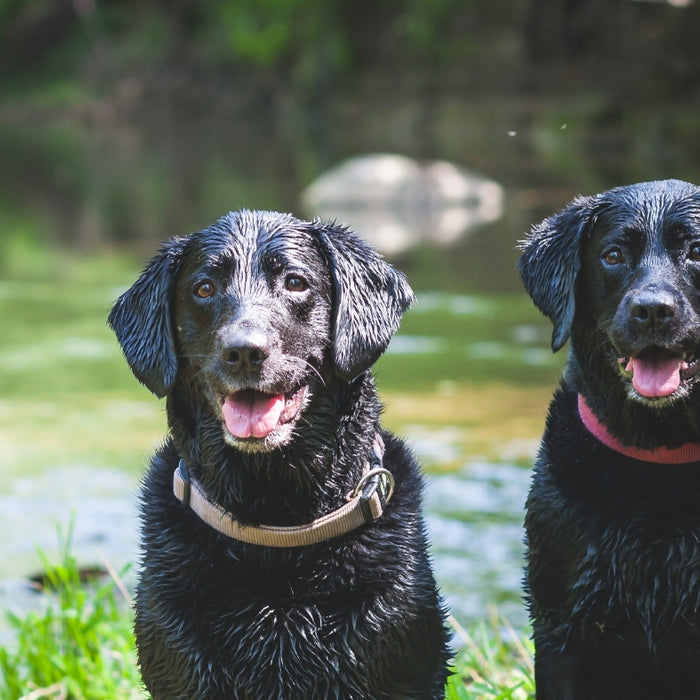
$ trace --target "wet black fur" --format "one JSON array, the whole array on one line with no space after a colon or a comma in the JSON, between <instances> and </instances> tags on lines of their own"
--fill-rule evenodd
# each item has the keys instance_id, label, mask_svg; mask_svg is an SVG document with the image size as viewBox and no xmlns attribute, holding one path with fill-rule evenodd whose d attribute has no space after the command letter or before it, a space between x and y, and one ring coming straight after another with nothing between
<instances>
[{"instance_id":1,"label":"wet black fur","mask_svg":"<svg viewBox=\"0 0 700 700\"><path fill-rule=\"evenodd\" d=\"M415 461L401 440L384 431L384 464L396 479L396 491L381 519L343 536L308 547L279 549L239 543L215 532L172 496L172 474L182 456L209 496L244 522L286 525L307 522L340 506L359 477L379 427L380 406L369 367L385 349L413 295L404 278L346 228L269 212L241 212L227 215L209 229L171 240L115 305L109 319L135 375L155 394L166 397L170 436L154 457L142 491L142 561L136 599L136 629L139 661L146 686L156 700L442 698L448 652L444 613L431 570L421 509L421 478ZM271 347L262 369L246 378L282 389L308 384L306 403L289 436L263 447L227 440L210 388L234 386L241 380L220 362L220 346L243 327L266 333ZM192 293L203 278L214 283L217 293L203 301ZM310 288L300 295L285 288L289 275L304 277Z\"/></svg>"},{"instance_id":2,"label":"wet black fur","mask_svg":"<svg viewBox=\"0 0 700 700\"><path fill-rule=\"evenodd\" d=\"M552 401L527 503L526 525L528 552L526 587L534 630L537 697L541 700L653 700L697 697L700 686L700 463L673 466L637 461L608 449L588 432L578 417L576 393L582 393L595 413L622 443L647 448L700 441L700 390L695 377L688 378L677 398L650 400L635 394L618 364L618 356L634 354L650 344L695 353L700 342L700 188L677 180L636 184L574 201L567 209L536 226L524 243L520 269L528 292L554 325L552 345L556 351L571 337L569 360L559 388ZM630 304L637 298L664 298L674 311L667 324L640 328L631 319ZM612 247L622 251L624 263L610 265L603 260Z\"/></svg>"}]
</instances>

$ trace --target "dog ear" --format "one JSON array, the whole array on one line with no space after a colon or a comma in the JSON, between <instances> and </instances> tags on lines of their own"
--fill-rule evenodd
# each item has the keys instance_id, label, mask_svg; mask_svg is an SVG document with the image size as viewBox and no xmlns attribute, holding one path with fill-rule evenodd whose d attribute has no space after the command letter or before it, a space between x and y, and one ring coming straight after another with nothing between
<instances>
[{"instance_id":1,"label":"dog ear","mask_svg":"<svg viewBox=\"0 0 700 700\"><path fill-rule=\"evenodd\" d=\"M584 235L594 221L594 198L578 197L564 210L533 227L529 235L521 244L522 254L518 267L526 289L536 305L553 322L552 349L555 353L565 344L570 334L575 312L576 281L581 267L581 251Z\"/></svg>"},{"instance_id":2,"label":"dog ear","mask_svg":"<svg viewBox=\"0 0 700 700\"><path fill-rule=\"evenodd\" d=\"M108 322L115 333L130 367L137 379L159 398L165 397L171 387L177 373L177 358L170 317L171 311L170 305L172 285L184 245L185 238L174 238L162 247L160 253L149 262L138 279L115 303L108 317Z\"/></svg>"},{"instance_id":3,"label":"dog ear","mask_svg":"<svg viewBox=\"0 0 700 700\"><path fill-rule=\"evenodd\" d=\"M414 300L414 294L404 275L389 264L358 236L346 227L332 223L314 221L313 225L330 269L334 291L332 324L333 332L332 352L336 370L346 379L351 380L373 364L386 349L393 335L398 328L403 314Z\"/></svg>"}]
</instances>

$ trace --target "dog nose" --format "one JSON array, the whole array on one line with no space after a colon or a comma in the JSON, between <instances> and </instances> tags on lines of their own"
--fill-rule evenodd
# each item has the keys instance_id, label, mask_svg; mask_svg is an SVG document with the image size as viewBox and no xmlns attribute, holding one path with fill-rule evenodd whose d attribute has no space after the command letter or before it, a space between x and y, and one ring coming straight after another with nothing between
<instances>
[{"instance_id":1,"label":"dog nose","mask_svg":"<svg viewBox=\"0 0 700 700\"><path fill-rule=\"evenodd\" d=\"M670 293L662 291L646 291L639 294L633 299L630 308L630 315L633 321L640 327L650 329L661 327L673 319L677 311L677 305L675 299Z\"/></svg>"},{"instance_id":2,"label":"dog nose","mask_svg":"<svg viewBox=\"0 0 700 700\"><path fill-rule=\"evenodd\" d=\"M221 357L231 371L238 372L245 370L259 370L270 353L269 340L263 332L249 332L238 334L228 338L221 344Z\"/></svg>"}]
</instances>

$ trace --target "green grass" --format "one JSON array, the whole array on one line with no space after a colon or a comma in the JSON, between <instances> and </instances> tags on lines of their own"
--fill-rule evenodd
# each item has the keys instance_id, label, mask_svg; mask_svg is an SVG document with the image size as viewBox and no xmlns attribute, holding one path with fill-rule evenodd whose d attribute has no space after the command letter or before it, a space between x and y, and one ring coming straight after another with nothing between
<instances>
[{"instance_id":1,"label":"green grass","mask_svg":"<svg viewBox=\"0 0 700 700\"><path fill-rule=\"evenodd\" d=\"M445 696L446 700L526 700L535 696L533 657L534 647L530 638L520 636L494 613L489 621L482 621L465 629L453 618L452 624L463 645L456 655L453 674L448 680Z\"/></svg>"},{"instance_id":2,"label":"green grass","mask_svg":"<svg viewBox=\"0 0 700 700\"><path fill-rule=\"evenodd\" d=\"M136 700L148 697L140 687L128 594L115 571L106 581L100 579L84 582L83 575L70 551L70 529L66 537L60 536L60 562L54 565L41 556L44 566L43 581L38 586L40 594L37 609L21 614L6 613L1 629L9 627L8 642L0 647L0 700Z\"/></svg>"},{"instance_id":3,"label":"green grass","mask_svg":"<svg viewBox=\"0 0 700 700\"><path fill-rule=\"evenodd\" d=\"M66 537L60 536L60 561L55 565L42 556L45 571L43 581L39 586L40 608L20 615L6 612L0 627L8 641L0 644L0 700L145 700L149 697L141 685L137 667L130 598L119 577L106 563L110 576L87 581L70 551L70 529ZM458 653L446 689L445 700L500 699L524 700L534 696L531 644L495 617L464 630L454 619L452 624L463 646Z\"/></svg>"}]
</instances>

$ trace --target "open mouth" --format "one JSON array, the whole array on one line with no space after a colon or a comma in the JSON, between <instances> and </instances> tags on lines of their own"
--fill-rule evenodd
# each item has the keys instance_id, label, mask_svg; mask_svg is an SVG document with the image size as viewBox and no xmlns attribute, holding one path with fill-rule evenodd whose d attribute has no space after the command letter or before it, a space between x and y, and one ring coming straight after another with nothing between
<instances>
[{"instance_id":1,"label":"open mouth","mask_svg":"<svg viewBox=\"0 0 700 700\"><path fill-rule=\"evenodd\" d=\"M683 383L695 375L700 369L700 361L692 354L681 354L659 347L649 347L637 355L617 359L626 376L631 377L633 387L639 395L648 398L659 398L672 396L682 387Z\"/></svg>"},{"instance_id":2,"label":"open mouth","mask_svg":"<svg viewBox=\"0 0 700 700\"><path fill-rule=\"evenodd\" d=\"M298 414L302 407L308 388L304 386L298 390L289 394L272 394L252 389L244 389L233 393L222 398L222 413L227 430L235 437L242 439L253 438L262 439L274 432L277 428L292 421Z\"/></svg>"}]
</instances>

